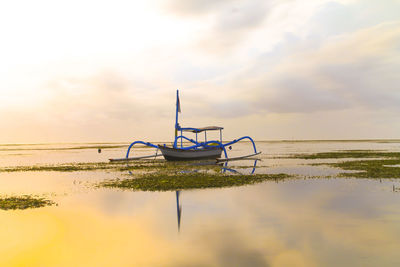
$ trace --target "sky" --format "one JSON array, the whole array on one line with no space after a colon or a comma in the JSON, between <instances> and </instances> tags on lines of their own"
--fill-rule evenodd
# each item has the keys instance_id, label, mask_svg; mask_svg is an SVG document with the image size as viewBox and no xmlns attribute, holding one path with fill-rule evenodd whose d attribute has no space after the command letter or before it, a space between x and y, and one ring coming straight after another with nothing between
<instances>
[{"instance_id":1,"label":"sky","mask_svg":"<svg viewBox=\"0 0 400 267\"><path fill-rule=\"evenodd\" d=\"M249 134L257 140L307 139L365 139L400 138L400 0L394 0L198 0L100 1L83 0L53 1L49 0L27 1L16 0L0 2L0 118L1 124L0 143L87 142L113 142L141 140L172 141L174 133L176 89L180 90L181 113L180 126L199 127L213 125L223 126L226 140Z\"/></svg>"}]
</instances>

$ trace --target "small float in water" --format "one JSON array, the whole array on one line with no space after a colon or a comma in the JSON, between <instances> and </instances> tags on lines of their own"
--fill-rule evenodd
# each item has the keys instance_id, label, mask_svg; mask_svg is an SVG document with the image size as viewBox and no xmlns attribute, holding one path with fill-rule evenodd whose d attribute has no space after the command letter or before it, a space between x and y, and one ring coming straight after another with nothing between
<instances>
[{"instance_id":1,"label":"small float in water","mask_svg":"<svg viewBox=\"0 0 400 267\"><path fill-rule=\"evenodd\" d=\"M262 152L257 152L254 140L247 135L224 144L222 140L222 133L223 127L215 126L210 126L201 128L187 127L180 127L178 120L178 115L181 111L180 107L179 90L177 90L176 109L175 138L172 147L165 145L167 144L160 145L156 145L149 142L139 141L134 141L128 148L125 158L110 159L111 162L118 161L125 161L152 158L156 158L162 156L167 160L171 161L192 160L205 160L214 159L220 162L232 160L238 160L252 157L261 153ZM254 153L247 155L236 157L228 157L226 148L230 149L232 145L243 140L249 140L252 144L254 151ZM135 157L129 157L132 149L137 144L139 144L156 148L155 154ZM219 131L220 135L220 140L207 140L207 131ZM184 136L185 132L195 133L195 140ZM198 142L198 133L204 133L204 142ZM189 141L189 145L184 146L184 139L186 144ZM161 154L157 153L160 149ZM223 152L224 157L221 156Z\"/></svg>"}]
</instances>

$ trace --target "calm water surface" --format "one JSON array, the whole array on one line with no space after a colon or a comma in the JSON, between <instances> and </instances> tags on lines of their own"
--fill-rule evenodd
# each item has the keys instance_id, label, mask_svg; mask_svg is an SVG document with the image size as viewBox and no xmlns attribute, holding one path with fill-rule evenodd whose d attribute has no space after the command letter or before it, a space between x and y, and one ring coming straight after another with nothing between
<instances>
[{"instance_id":1,"label":"calm water surface","mask_svg":"<svg viewBox=\"0 0 400 267\"><path fill-rule=\"evenodd\" d=\"M73 172L0 172L0 192L1 196L10 195L35 194L54 200L58 206L16 211L0 211L1 228L0 233L0 266L400 266L400 192L393 192L393 185L400 188L400 181L392 179L359 179L335 178L340 170L322 166L307 166L308 160L276 158L287 154L322 152L347 149L373 149L400 151L400 142L355 142L258 142L258 148L262 151L261 160L256 162L255 173L288 173L297 174L299 178L280 181L267 181L260 184L229 188L160 192L141 192L94 188L94 184L105 179L122 177L127 174L103 171ZM93 144L44 144L40 145L0 145L0 167L77 162L97 162L124 155L126 148L103 149L99 155L96 148L82 149L64 149L97 145ZM229 169L245 173L253 172L254 161L247 160L227 164ZM236 146L232 156L250 151L250 145L245 143ZM138 156L153 151L148 149L139 149L132 152Z\"/></svg>"}]
</instances>

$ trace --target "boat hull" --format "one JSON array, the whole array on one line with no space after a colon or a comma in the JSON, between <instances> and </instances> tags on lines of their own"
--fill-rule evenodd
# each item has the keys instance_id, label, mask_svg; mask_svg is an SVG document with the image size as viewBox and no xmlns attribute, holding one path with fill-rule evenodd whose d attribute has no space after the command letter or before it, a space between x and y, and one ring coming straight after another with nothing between
<instances>
[{"instance_id":1,"label":"boat hull","mask_svg":"<svg viewBox=\"0 0 400 267\"><path fill-rule=\"evenodd\" d=\"M215 147L198 149L194 149L186 150L173 148L159 145L159 149L161 150L162 154L166 160L173 161L181 161L194 160L215 159L220 158L222 153L223 149L219 147Z\"/></svg>"}]
</instances>

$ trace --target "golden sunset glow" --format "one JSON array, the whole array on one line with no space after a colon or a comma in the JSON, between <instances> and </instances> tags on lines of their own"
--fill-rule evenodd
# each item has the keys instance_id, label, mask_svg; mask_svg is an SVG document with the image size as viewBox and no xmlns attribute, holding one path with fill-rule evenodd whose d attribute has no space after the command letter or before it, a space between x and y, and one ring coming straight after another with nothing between
<instances>
[{"instance_id":1,"label":"golden sunset glow","mask_svg":"<svg viewBox=\"0 0 400 267\"><path fill-rule=\"evenodd\" d=\"M128 141L142 137L160 140L170 140L171 134L156 129L173 127L174 91L180 88L182 97L183 123L192 125L223 124L235 136L243 133L239 124L250 125L249 132L259 139L322 139L395 138L400 129L397 120L400 104L397 76L400 61L398 1L258 1L202 1L154 0L149 1L9 1L1 4L0 21L2 40L0 48L1 96L0 115L3 127L0 136L1 143L92 141ZM40 127L41 133L31 130ZM257 127L250 127L257 120Z\"/></svg>"}]
</instances>

